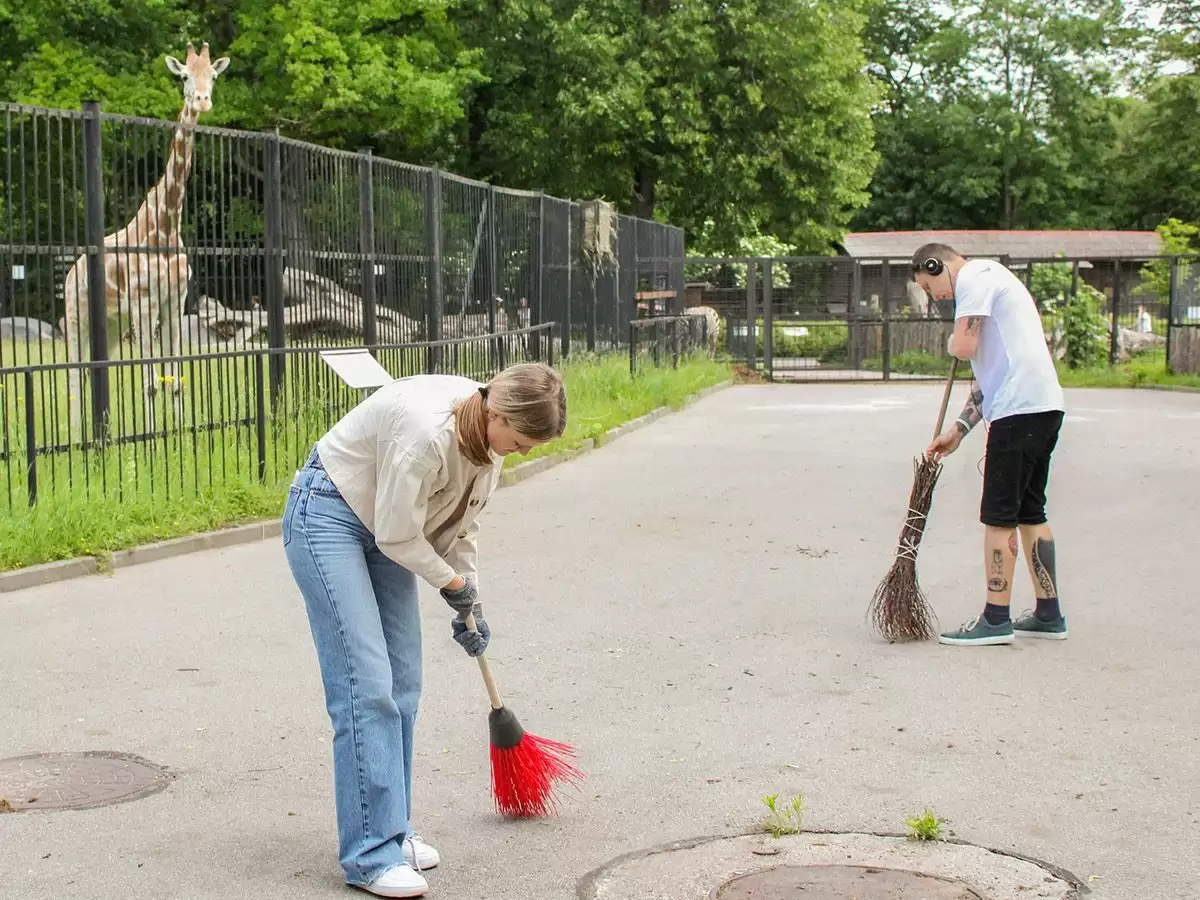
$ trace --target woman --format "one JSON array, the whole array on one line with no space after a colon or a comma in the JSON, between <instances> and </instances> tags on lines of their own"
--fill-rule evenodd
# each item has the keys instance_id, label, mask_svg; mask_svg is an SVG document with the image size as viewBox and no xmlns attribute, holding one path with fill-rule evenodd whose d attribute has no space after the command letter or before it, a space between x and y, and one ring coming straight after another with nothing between
<instances>
[{"instance_id":1,"label":"woman","mask_svg":"<svg viewBox=\"0 0 1200 900\"><path fill-rule=\"evenodd\" d=\"M421 643L417 577L436 587L457 615L452 620L452 637L473 657L483 652L491 635L479 602L476 572L478 517L496 486L505 455L525 452L564 433L566 417L565 390L559 373L546 365L527 363L510 366L485 385L457 375L420 375L393 381L356 406L320 439L290 488L281 528L288 564L304 597L321 671L327 709L333 728L334 783L340 859L347 883L384 897L420 897L429 889L421 871L438 865L439 854L410 831L413 732L421 688ZM473 611L477 630L469 633L463 621Z\"/></svg>"}]
</instances>

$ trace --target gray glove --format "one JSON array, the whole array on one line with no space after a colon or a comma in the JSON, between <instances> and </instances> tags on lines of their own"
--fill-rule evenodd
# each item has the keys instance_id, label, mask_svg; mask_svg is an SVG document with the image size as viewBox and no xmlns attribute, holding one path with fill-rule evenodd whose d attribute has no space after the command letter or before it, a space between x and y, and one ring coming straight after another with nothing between
<instances>
[{"instance_id":1,"label":"gray glove","mask_svg":"<svg viewBox=\"0 0 1200 900\"><path fill-rule=\"evenodd\" d=\"M452 620L453 639L462 646L469 656L476 657L484 652L490 640L490 628L483 617L481 604L476 603L472 609L462 612ZM476 630L474 633L466 627L465 620L468 613L473 613Z\"/></svg>"},{"instance_id":2,"label":"gray glove","mask_svg":"<svg viewBox=\"0 0 1200 900\"><path fill-rule=\"evenodd\" d=\"M477 589L473 579L464 575L464 586L456 591L449 591L444 588L440 589L440 594L450 607L465 618L466 613L470 611L478 601Z\"/></svg>"}]
</instances>

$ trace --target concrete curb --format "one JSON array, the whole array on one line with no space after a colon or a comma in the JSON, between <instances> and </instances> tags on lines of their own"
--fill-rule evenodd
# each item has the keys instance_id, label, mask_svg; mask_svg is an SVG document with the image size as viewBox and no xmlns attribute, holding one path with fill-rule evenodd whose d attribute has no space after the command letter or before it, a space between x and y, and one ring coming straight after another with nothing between
<instances>
[{"instance_id":1,"label":"concrete curb","mask_svg":"<svg viewBox=\"0 0 1200 900\"><path fill-rule=\"evenodd\" d=\"M281 534L281 519L270 519L135 547L128 550L114 552L110 559L84 557L47 563L0 573L0 594L12 592L90 575L105 574L113 570L201 551L228 547L276 537ZM588 439L579 446L556 454L532 460L502 472L499 487L512 486L546 470L582 455L652 423L673 411L670 407L664 406L614 428L594 439ZM682 408L687 408L702 398L732 385L732 380L726 380L687 397Z\"/></svg>"}]
</instances>

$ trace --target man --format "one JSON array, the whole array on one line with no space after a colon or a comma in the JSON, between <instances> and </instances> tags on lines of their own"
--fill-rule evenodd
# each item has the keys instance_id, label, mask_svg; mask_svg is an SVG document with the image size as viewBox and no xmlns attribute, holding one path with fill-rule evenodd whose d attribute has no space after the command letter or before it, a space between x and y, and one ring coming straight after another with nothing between
<instances>
[{"instance_id":1,"label":"man","mask_svg":"<svg viewBox=\"0 0 1200 900\"><path fill-rule=\"evenodd\" d=\"M955 327L948 343L949 352L960 360L971 361L974 377L973 389L958 419L931 443L926 452L937 459L954 452L968 433L982 420L989 422L980 518L985 528L986 604L982 615L939 637L942 643L958 645L1012 644L1015 634L1061 640L1067 637L1066 621L1059 607L1055 562L1055 541L1045 513L1046 491L1050 463L1064 416L1064 396L1046 343L1038 308L1022 282L1000 263L984 259L967 260L948 245L933 243L918 248L911 261L915 281L937 300L955 300ZM1013 622L1009 611L1012 581L1018 549L1018 530L1035 591L1037 609Z\"/></svg>"}]
</instances>

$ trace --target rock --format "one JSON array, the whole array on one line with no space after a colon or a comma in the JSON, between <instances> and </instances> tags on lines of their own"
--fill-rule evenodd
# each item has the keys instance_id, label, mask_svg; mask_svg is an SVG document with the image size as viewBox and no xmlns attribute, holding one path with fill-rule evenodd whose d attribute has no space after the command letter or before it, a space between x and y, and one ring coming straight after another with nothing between
<instances>
[{"instance_id":1,"label":"rock","mask_svg":"<svg viewBox=\"0 0 1200 900\"><path fill-rule=\"evenodd\" d=\"M23 316L0 317L0 337L10 340L15 339L24 342L31 342L35 340L53 341L62 337L56 327L50 323L35 318Z\"/></svg>"}]
</instances>

